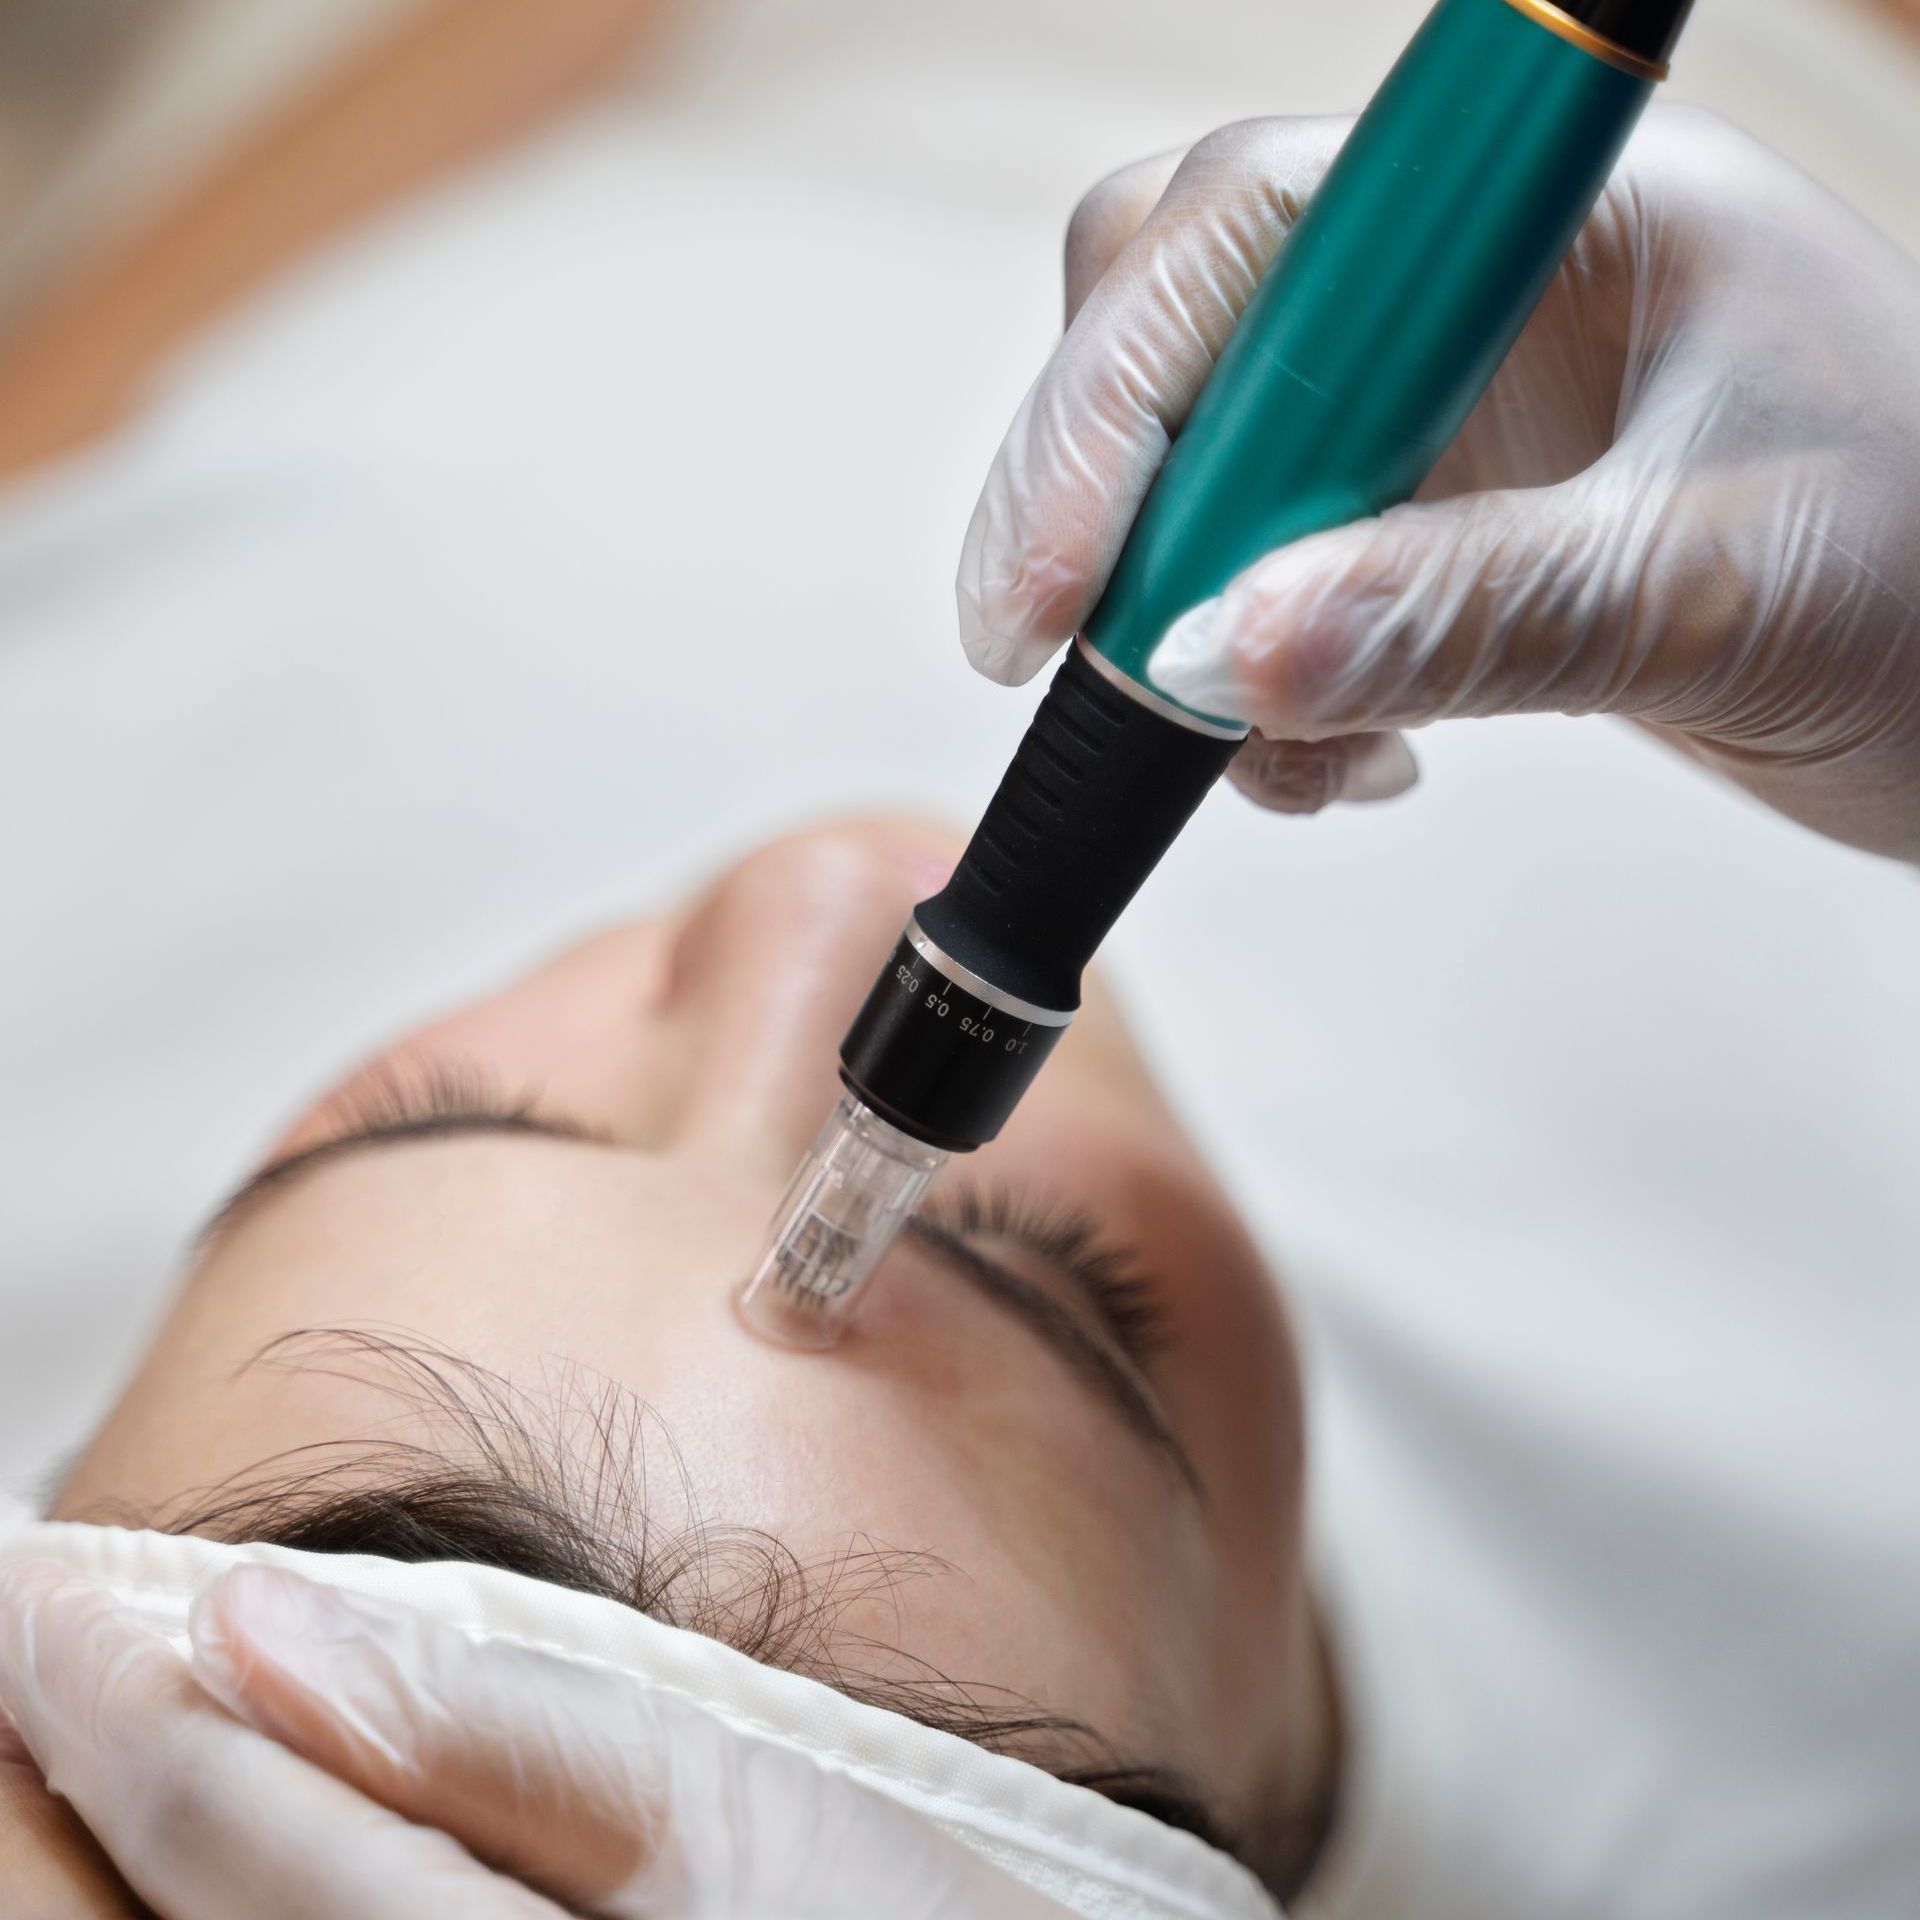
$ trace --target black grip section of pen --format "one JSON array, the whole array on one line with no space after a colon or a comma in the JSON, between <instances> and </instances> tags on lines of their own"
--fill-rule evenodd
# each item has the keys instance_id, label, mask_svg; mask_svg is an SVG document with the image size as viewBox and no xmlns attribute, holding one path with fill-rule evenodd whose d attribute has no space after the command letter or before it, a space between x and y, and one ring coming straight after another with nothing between
<instances>
[{"instance_id":1,"label":"black grip section of pen","mask_svg":"<svg viewBox=\"0 0 1920 1920\"><path fill-rule=\"evenodd\" d=\"M1215 738L1168 720L1111 683L1075 649L1057 676L946 889L915 909L920 930L941 952L930 958L904 936L842 1043L840 1075L854 1093L893 1124L946 1151L966 1152L996 1137L1079 1006L1082 969L1236 752L1239 742Z\"/></svg>"},{"instance_id":2,"label":"black grip section of pen","mask_svg":"<svg viewBox=\"0 0 1920 1920\"><path fill-rule=\"evenodd\" d=\"M916 910L920 926L947 954L1003 992L1051 1009L1078 1008L1080 973L1232 758L1239 745L1169 720L1110 682L1075 647L1054 680L947 888Z\"/></svg>"}]
</instances>

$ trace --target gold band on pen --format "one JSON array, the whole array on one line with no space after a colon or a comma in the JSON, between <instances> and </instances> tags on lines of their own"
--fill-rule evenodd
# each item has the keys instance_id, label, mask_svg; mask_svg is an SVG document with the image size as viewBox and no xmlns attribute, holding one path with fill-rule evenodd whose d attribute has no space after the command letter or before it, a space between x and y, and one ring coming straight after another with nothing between
<instances>
[{"instance_id":1,"label":"gold band on pen","mask_svg":"<svg viewBox=\"0 0 1920 1920\"><path fill-rule=\"evenodd\" d=\"M1658 83L1667 79L1671 68L1667 63L1649 59L1622 47L1586 25L1549 0L1505 0L1506 4L1562 39L1621 71L1640 79Z\"/></svg>"}]
</instances>

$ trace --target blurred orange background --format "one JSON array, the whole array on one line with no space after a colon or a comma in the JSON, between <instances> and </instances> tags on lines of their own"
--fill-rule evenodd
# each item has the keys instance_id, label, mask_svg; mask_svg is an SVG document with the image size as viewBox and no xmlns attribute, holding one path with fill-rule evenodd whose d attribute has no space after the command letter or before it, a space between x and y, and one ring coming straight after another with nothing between
<instances>
[{"instance_id":1,"label":"blurred orange background","mask_svg":"<svg viewBox=\"0 0 1920 1920\"><path fill-rule=\"evenodd\" d=\"M400 196L536 127L612 78L628 84L698 16L723 12L736 0L414 0L290 0L266 10L248 0L15 0L0 16L0 292L0 477L74 449L127 415L153 370L177 344L323 241ZM1874 23L1880 41L1913 36L1915 108L1920 113L1920 0L1792 0L1800 14Z\"/></svg>"}]
</instances>

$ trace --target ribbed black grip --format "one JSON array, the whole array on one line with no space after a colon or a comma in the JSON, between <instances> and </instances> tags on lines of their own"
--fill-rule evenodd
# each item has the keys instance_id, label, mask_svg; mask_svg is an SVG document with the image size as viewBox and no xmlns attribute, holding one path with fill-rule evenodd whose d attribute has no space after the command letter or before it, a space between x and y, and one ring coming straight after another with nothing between
<instances>
[{"instance_id":1,"label":"ribbed black grip","mask_svg":"<svg viewBox=\"0 0 1920 1920\"><path fill-rule=\"evenodd\" d=\"M1212 737L1165 718L1109 682L1075 647L1056 677L948 887L916 910L920 926L945 952L1006 994L1063 1011L1078 1007L1080 973L1236 752L1239 742Z\"/></svg>"}]
</instances>

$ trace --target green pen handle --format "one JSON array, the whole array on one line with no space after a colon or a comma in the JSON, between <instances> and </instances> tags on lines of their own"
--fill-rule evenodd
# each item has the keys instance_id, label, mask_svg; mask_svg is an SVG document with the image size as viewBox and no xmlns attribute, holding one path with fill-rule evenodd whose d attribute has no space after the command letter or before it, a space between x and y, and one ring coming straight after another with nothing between
<instances>
[{"instance_id":1,"label":"green pen handle","mask_svg":"<svg viewBox=\"0 0 1920 1920\"><path fill-rule=\"evenodd\" d=\"M948 886L920 905L842 1046L842 1080L865 1107L917 1142L963 1152L994 1138L1078 1006L1081 970L1235 753L1246 727L1181 706L1150 686L1149 660L1170 627L1265 553L1308 534L1377 514L1414 494L1480 397L1572 246L1661 76L1692 0L1440 0L1348 139L1254 293L1139 512L1103 598L1050 688Z\"/></svg>"},{"instance_id":2,"label":"green pen handle","mask_svg":"<svg viewBox=\"0 0 1920 1920\"><path fill-rule=\"evenodd\" d=\"M1440 0L1357 124L1250 301L1141 509L1085 637L1128 679L1147 685L1147 661L1171 625L1263 555L1302 536L1378 514L1414 495L1485 389L1572 246L1651 95L1678 19L1659 21L1650 55L1614 45L1563 8L1518 7L1510 0Z\"/></svg>"}]
</instances>

